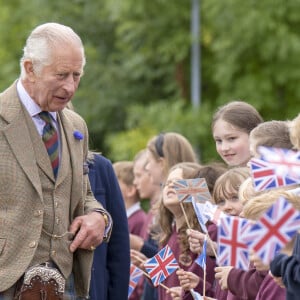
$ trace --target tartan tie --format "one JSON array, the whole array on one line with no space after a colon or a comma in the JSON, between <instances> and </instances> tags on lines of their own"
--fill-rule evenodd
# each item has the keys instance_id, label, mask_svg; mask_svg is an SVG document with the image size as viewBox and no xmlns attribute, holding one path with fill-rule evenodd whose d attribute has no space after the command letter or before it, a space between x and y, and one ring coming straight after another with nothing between
<instances>
[{"instance_id":1,"label":"tartan tie","mask_svg":"<svg viewBox=\"0 0 300 300\"><path fill-rule=\"evenodd\" d=\"M48 111L42 111L39 115L42 120L46 123L43 129L42 138L45 144L51 163L53 170L54 176L56 179L58 170L59 164L59 153L58 134L55 128L51 122L51 117Z\"/></svg>"}]
</instances>

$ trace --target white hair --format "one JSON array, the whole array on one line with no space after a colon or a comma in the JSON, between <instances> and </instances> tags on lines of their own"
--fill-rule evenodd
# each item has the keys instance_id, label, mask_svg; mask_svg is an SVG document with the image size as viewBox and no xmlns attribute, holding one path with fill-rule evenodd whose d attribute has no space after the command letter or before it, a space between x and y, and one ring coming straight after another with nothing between
<instances>
[{"instance_id":1,"label":"white hair","mask_svg":"<svg viewBox=\"0 0 300 300\"><path fill-rule=\"evenodd\" d=\"M61 24L55 23L45 23L35 28L31 33L27 39L26 44L23 50L23 55L20 61L21 73L21 78L24 79L26 75L24 64L24 60L29 60L32 62L34 70L38 75L44 66L52 64L52 50L57 47L64 47L67 43L68 45L72 44L76 47L81 48L82 52L83 62L82 69L86 62L83 45L81 40L79 36L69 27Z\"/></svg>"}]
</instances>

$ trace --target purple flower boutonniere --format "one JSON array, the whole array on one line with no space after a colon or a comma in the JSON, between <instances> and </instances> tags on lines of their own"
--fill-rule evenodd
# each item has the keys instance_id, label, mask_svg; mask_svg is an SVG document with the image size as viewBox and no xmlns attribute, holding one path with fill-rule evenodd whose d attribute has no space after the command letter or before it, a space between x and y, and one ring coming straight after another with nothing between
<instances>
[{"instance_id":1,"label":"purple flower boutonniere","mask_svg":"<svg viewBox=\"0 0 300 300\"><path fill-rule=\"evenodd\" d=\"M74 135L75 139L80 140L82 140L84 136L83 133L82 133L79 131L75 130L73 133L73 137Z\"/></svg>"}]
</instances>

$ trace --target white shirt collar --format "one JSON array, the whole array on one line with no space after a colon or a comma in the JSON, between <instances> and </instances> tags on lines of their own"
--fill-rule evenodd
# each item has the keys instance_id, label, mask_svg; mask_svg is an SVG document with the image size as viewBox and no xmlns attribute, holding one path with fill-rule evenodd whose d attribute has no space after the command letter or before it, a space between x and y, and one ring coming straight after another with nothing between
<instances>
[{"instance_id":1,"label":"white shirt collar","mask_svg":"<svg viewBox=\"0 0 300 300\"><path fill-rule=\"evenodd\" d=\"M141 209L140 202L138 202L136 203L126 210L127 218L129 218L132 214Z\"/></svg>"},{"instance_id":2,"label":"white shirt collar","mask_svg":"<svg viewBox=\"0 0 300 300\"><path fill-rule=\"evenodd\" d=\"M19 79L17 83L17 91L21 101L32 118L33 117L37 116L42 110L41 109L35 101L33 100L25 89L20 79ZM49 112L52 117L56 122L57 120L57 112Z\"/></svg>"}]
</instances>

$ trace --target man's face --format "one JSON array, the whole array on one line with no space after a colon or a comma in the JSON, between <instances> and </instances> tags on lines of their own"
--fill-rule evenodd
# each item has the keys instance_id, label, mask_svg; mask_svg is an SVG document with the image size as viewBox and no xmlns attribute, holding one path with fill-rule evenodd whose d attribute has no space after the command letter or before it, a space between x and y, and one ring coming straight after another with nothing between
<instances>
[{"instance_id":1,"label":"man's face","mask_svg":"<svg viewBox=\"0 0 300 300\"><path fill-rule=\"evenodd\" d=\"M36 103L40 106L42 110L49 111L59 111L65 108L67 104L73 97L78 87L83 70L83 58L81 49L71 44L68 46L64 46L58 49L54 49L52 53L53 61L50 65L44 66L40 74L35 74L30 78L31 82L31 86L30 95Z\"/></svg>"}]
</instances>

